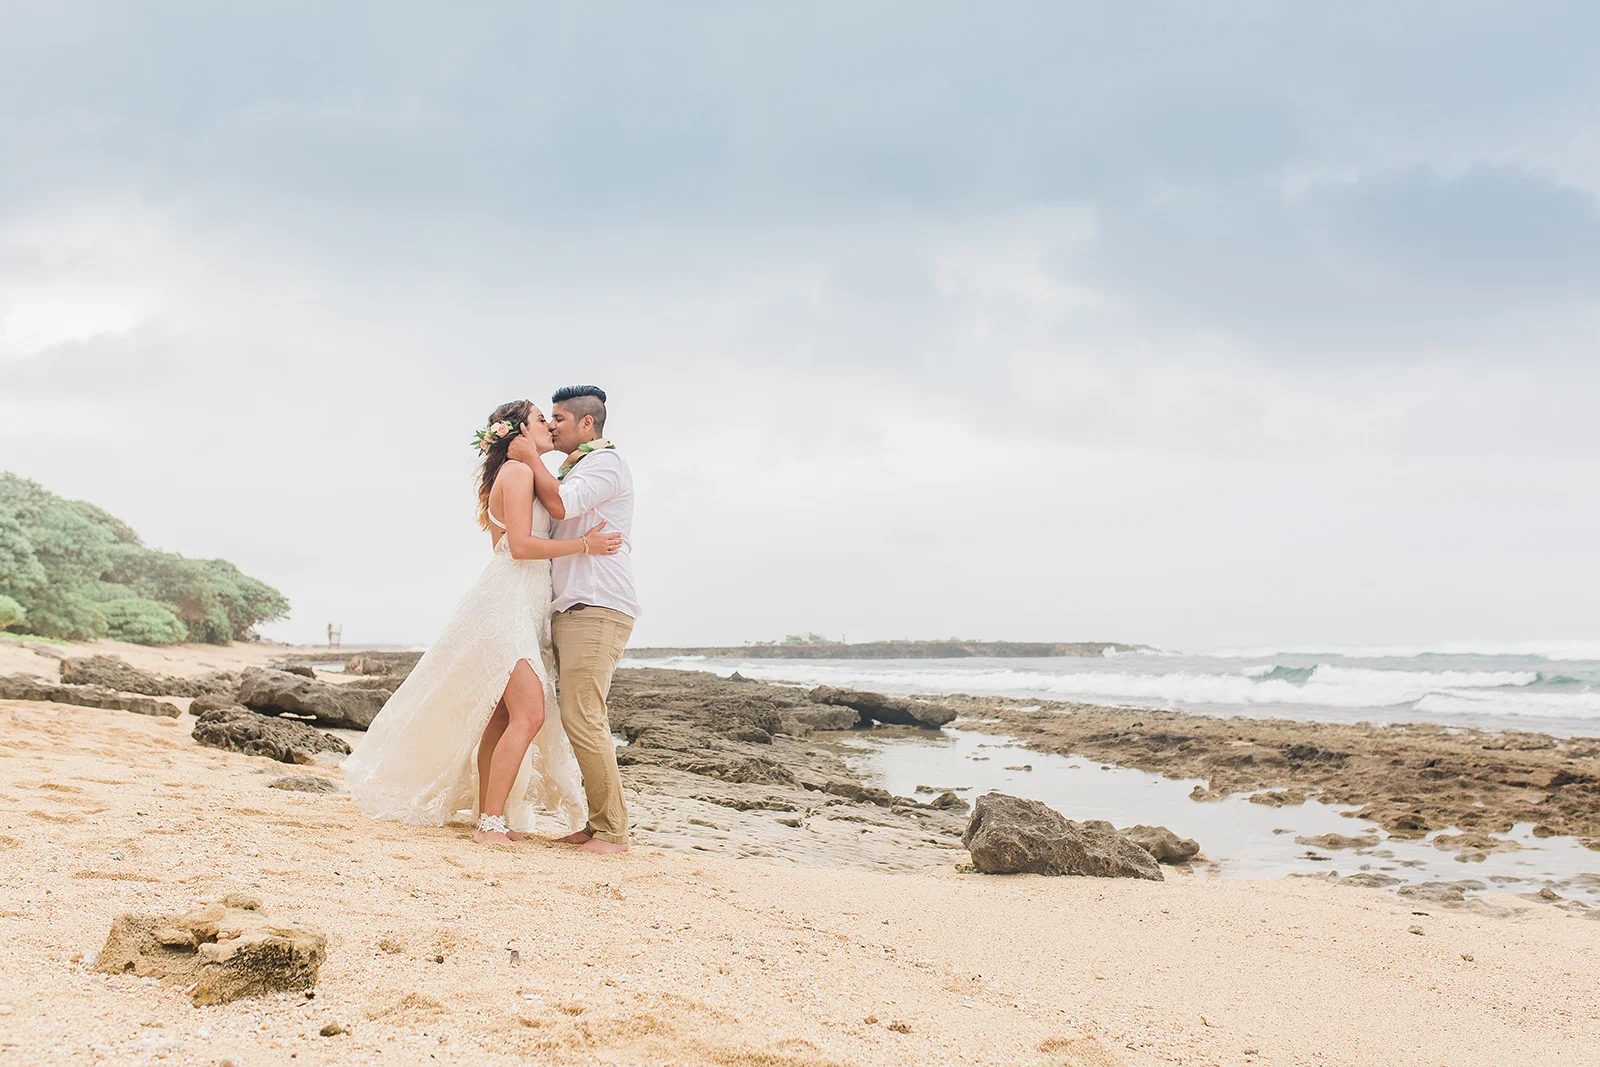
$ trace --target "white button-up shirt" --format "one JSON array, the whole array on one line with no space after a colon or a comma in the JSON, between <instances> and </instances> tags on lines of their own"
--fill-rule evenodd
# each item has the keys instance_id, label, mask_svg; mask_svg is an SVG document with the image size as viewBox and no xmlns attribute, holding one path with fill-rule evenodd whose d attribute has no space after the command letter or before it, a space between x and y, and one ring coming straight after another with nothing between
<instances>
[{"instance_id":1,"label":"white button-up shirt","mask_svg":"<svg viewBox=\"0 0 1600 1067\"><path fill-rule=\"evenodd\" d=\"M578 538L605 519L607 532L621 533L624 539L618 553L611 555L576 554L558 557L552 561L553 611L562 611L579 604L613 609L636 618L640 612L631 565L631 531L634 508L634 487L630 468L616 449L600 449L583 456L560 484L560 495L568 517L553 524L551 536L555 539Z\"/></svg>"}]
</instances>

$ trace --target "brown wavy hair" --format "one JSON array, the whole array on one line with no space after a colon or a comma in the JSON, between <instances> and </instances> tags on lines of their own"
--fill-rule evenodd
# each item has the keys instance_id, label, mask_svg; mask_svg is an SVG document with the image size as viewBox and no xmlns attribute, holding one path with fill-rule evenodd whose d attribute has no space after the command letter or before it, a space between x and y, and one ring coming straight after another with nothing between
<instances>
[{"instance_id":1,"label":"brown wavy hair","mask_svg":"<svg viewBox=\"0 0 1600 1067\"><path fill-rule=\"evenodd\" d=\"M478 486L478 523L486 532L495 529L489 518L489 504L491 492L498 473L506 460L509 446L518 434L514 432L494 442L483 457ZM491 426L497 422L505 422L518 431L530 420L534 405L530 400L523 399L501 404L489 415L485 425Z\"/></svg>"}]
</instances>

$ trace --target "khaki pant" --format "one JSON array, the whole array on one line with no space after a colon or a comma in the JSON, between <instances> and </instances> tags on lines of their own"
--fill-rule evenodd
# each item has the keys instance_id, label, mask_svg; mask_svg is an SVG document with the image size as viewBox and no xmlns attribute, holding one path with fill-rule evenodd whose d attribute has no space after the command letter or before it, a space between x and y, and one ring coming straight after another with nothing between
<instances>
[{"instance_id":1,"label":"khaki pant","mask_svg":"<svg viewBox=\"0 0 1600 1067\"><path fill-rule=\"evenodd\" d=\"M633 619L622 612L590 606L556 613L551 621L558 676L558 698L562 722L580 766L589 809L588 833L602 840L619 844L628 844L629 827L606 706L613 674L631 634Z\"/></svg>"}]
</instances>

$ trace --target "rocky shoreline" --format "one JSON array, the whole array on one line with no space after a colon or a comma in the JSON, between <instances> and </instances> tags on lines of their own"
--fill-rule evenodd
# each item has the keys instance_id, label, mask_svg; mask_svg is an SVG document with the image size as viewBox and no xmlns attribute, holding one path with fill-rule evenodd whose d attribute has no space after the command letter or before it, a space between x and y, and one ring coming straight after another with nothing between
<instances>
[{"instance_id":1,"label":"rocky shoreline","mask_svg":"<svg viewBox=\"0 0 1600 1067\"><path fill-rule=\"evenodd\" d=\"M1311 796L1328 803L1360 806L1355 816L1375 821L1394 837L1412 840L1451 826L1465 832L1450 841L1463 852L1496 848L1492 835L1508 833L1518 823L1533 823L1536 837L1567 835L1600 850L1600 738L1559 738L1533 733L1453 728L1430 724L1372 725L1213 717L1181 712L1043 701L1020 707L1016 700L953 695L931 698L961 711L956 727L1012 738L1039 752L1080 756L1177 778L1205 779L1192 796L1202 802L1244 792L1255 802L1277 806L1300 803Z\"/></svg>"},{"instance_id":2,"label":"rocky shoreline","mask_svg":"<svg viewBox=\"0 0 1600 1067\"><path fill-rule=\"evenodd\" d=\"M809 688L695 671L622 667L614 680L611 724L623 743L618 758L646 842L730 853L893 869L951 863L967 827L969 802L952 792L898 798L872 785L847 761L844 741L869 729L875 737L918 736L942 726L1008 737L1036 751L1087 758L1175 778L1203 779L1192 795L1198 803L1244 792L1255 803L1280 806L1316 799L1350 806L1400 840L1454 827L1436 843L1467 858L1513 845L1494 836L1531 822L1536 836L1569 836L1600 850L1600 739L1445 728L1427 724L1381 726L1211 717L1180 712L952 695L911 699L826 687ZM343 673L318 673L301 657L286 657L271 667L176 678L139 670L113 657L61 658L59 683L21 674L0 678L0 697L196 717L192 735L200 743L291 763L336 762L415 665L419 653L358 653L345 658Z\"/></svg>"},{"instance_id":3,"label":"rocky shoreline","mask_svg":"<svg viewBox=\"0 0 1600 1067\"><path fill-rule=\"evenodd\" d=\"M1079 824L1039 805L1006 808L982 830L969 802L950 790L923 796L895 796L870 784L846 759L840 740L867 730L879 736L926 734L953 721L958 711L944 703L822 686L810 690L745 678L661 669L619 670L612 691L612 727L619 740L618 759L640 843L820 865L905 870L962 865L968 850L980 872L1034 871L1161 878L1158 862L1186 863L1199 849L1161 828L1137 827L1138 840L1101 821ZM61 683L26 675L0 676L0 697L192 717L191 738L201 745L292 764L337 764L421 658L416 653L364 653L347 658L340 673L322 672L296 656L238 671L179 677L138 669L116 657L60 658ZM338 788L319 778L312 785Z\"/></svg>"}]
</instances>

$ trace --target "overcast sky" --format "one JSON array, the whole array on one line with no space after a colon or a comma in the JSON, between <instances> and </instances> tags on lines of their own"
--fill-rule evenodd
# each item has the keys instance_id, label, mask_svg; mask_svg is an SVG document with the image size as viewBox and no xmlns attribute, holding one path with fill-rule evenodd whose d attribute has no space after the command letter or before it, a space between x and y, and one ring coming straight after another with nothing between
<instances>
[{"instance_id":1,"label":"overcast sky","mask_svg":"<svg viewBox=\"0 0 1600 1067\"><path fill-rule=\"evenodd\" d=\"M1600 63L1600 14L1588 4L1232 3L925 4L422 5L0 4L0 466L110 509L159 548L232 560L287 593L295 613L269 636L312 640L340 621L347 642L428 643L484 562L489 542L473 523L471 434L498 402L592 381L612 394L610 434L633 464L639 492L635 558L645 610L634 643L742 642L809 630L856 640L906 636L1145 641L1175 647L1600 637Z\"/></svg>"}]
</instances>

